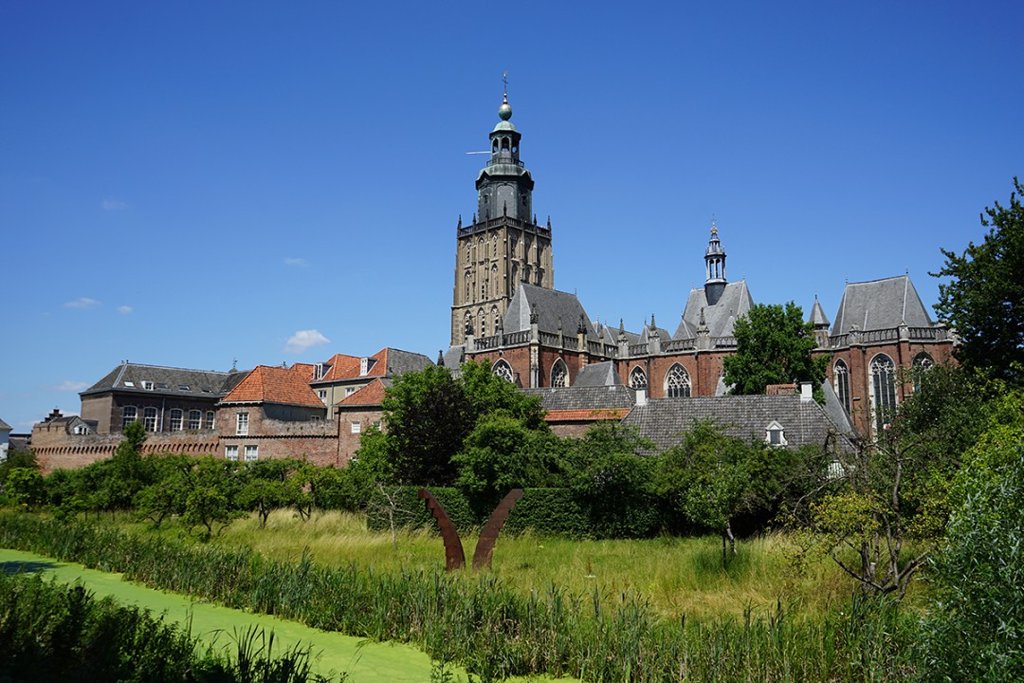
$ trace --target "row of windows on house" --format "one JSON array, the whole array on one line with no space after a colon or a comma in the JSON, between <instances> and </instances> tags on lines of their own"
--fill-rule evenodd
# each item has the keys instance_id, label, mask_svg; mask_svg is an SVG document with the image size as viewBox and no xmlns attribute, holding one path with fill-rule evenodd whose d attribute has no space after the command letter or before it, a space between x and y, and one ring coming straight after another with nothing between
<instances>
[{"instance_id":1,"label":"row of windows on house","mask_svg":"<svg viewBox=\"0 0 1024 683\"><path fill-rule=\"evenodd\" d=\"M244 445L244 462L256 462L259 458L259 450L258 445ZM227 445L225 448L225 459L236 463L239 459L239 445Z\"/></svg>"},{"instance_id":2,"label":"row of windows on house","mask_svg":"<svg viewBox=\"0 0 1024 683\"><path fill-rule=\"evenodd\" d=\"M213 429L215 424L215 411L205 411L205 421L203 411L197 410L190 410L187 414L187 422L185 410L180 409L172 409L168 412L169 424L169 431L177 431L207 429ZM146 431L151 432L164 431L162 421L157 408L153 407L144 407L142 413L141 420ZM122 428L140 419L138 408L134 406L123 406L122 411Z\"/></svg>"}]
</instances>

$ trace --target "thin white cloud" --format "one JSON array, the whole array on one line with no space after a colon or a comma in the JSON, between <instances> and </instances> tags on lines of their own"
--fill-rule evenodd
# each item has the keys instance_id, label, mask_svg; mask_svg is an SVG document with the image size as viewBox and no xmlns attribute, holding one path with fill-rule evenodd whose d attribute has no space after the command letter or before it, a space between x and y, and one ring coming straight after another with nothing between
<instances>
[{"instance_id":1,"label":"thin white cloud","mask_svg":"<svg viewBox=\"0 0 1024 683\"><path fill-rule=\"evenodd\" d=\"M284 260L284 265L292 267L306 267L310 264L303 258L299 257L285 257Z\"/></svg>"},{"instance_id":2,"label":"thin white cloud","mask_svg":"<svg viewBox=\"0 0 1024 683\"><path fill-rule=\"evenodd\" d=\"M310 330L300 330L293 334L287 341L284 349L285 353L300 354L313 347L327 344L331 341L316 329Z\"/></svg>"},{"instance_id":3,"label":"thin white cloud","mask_svg":"<svg viewBox=\"0 0 1024 683\"><path fill-rule=\"evenodd\" d=\"M73 309L84 310L94 308L100 305L100 301L87 297L80 297L64 303L64 307Z\"/></svg>"},{"instance_id":4,"label":"thin white cloud","mask_svg":"<svg viewBox=\"0 0 1024 683\"><path fill-rule=\"evenodd\" d=\"M123 201L109 198L103 200L100 206L105 211L119 211L127 208L127 204Z\"/></svg>"},{"instance_id":5,"label":"thin white cloud","mask_svg":"<svg viewBox=\"0 0 1024 683\"><path fill-rule=\"evenodd\" d=\"M117 308L118 313L123 315L127 315L131 314L134 310L132 306L122 305Z\"/></svg>"},{"instance_id":6,"label":"thin white cloud","mask_svg":"<svg viewBox=\"0 0 1024 683\"><path fill-rule=\"evenodd\" d=\"M89 386L89 383L70 380L66 380L53 388L57 391L66 392L80 392Z\"/></svg>"}]
</instances>

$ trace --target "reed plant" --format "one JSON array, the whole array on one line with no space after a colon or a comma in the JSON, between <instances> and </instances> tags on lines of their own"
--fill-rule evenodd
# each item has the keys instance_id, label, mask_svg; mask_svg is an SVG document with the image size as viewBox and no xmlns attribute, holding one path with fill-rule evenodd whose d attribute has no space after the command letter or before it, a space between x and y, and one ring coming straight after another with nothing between
<instances>
[{"instance_id":1,"label":"reed plant","mask_svg":"<svg viewBox=\"0 0 1024 683\"><path fill-rule=\"evenodd\" d=\"M351 564L331 567L315 562L308 553L292 561L271 560L248 549L180 544L163 537L148 537L76 522L49 521L32 515L4 514L0 516L0 545L33 551L113 571L155 587L191 594L231 606L296 620L318 628L379 640L395 640L416 643L438 661L461 663L485 682L530 672L577 677L587 681L745 680L861 681L908 677L914 670L912 643L916 635L916 619L903 614L892 603L862 600L848 602L845 609L808 617L779 603L764 613L748 609L742 616L716 619L664 618L637 592L626 588L612 596L599 589L577 592L549 583L524 594L497 574L482 574L471 579L434 570L405 568L382 570Z\"/></svg>"},{"instance_id":2,"label":"reed plant","mask_svg":"<svg viewBox=\"0 0 1024 683\"><path fill-rule=\"evenodd\" d=\"M0 574L0 681L49 681L88 680L100 683L119 681L222 683L299 683L331 680L311 672L309 652L296 646L276 656L273 650L273 635L255 627L232 635L235 647L232 657L222 650L201 647L189 633L136 607L119 605L110 599L97 600L81 586L47 582L35 574Z\"/></svg>"}]
</instances>

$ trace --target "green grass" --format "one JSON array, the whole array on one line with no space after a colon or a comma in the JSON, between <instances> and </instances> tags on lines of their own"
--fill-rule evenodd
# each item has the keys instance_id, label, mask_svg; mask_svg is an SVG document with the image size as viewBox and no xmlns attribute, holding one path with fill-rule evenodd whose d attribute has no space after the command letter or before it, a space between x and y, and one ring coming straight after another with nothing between
<instances>
[{"instance_id":1,"label":"green grass","mask_svg":"<svg viewBox=\"0 0 1024 683\"><path fill-rule=\"evenodd\" d=\"M523 594L553 584L570 593L590 595L595 589L607 599L625 592L641 596L661 617L703 619L743 615L748 610L763 614L783 602L790 611L817 616L846 601L857 587L829 558L816 558L799 570L793 559L798 550L794 538L781 533L738 542L738 554L722 569L721 542L718 537L588 541L527 535L498 537L491 573ZM297 561L306 554L315 562L329 567L350 564L385 572L443 568L445 555L440 537L428 529L398 531L394 543L390 534L367 531L364 515L334 512L316 513L305 522L288 509L273 512L262 529L254 515L235 521L210 543L226 547L252 549L269 558L281 561ZM121 516L115 524L142 533L153 533L148 525ZM189 538L183 529L172 524L158 533L181 539ZM471 558L477 539L475 535L462 538L468 562ZM915 586L907 604L917 604L924 593Z\"/></svg>"}]
</instances>

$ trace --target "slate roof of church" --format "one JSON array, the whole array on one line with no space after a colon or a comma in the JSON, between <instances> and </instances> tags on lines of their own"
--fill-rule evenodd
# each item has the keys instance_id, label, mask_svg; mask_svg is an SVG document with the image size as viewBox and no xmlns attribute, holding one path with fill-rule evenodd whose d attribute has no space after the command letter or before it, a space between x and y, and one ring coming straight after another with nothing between
<instances>
[{"instance_id":1,"label":"slate roof of church","mask_svg":"<svg viewBox=\"0 0 1024 683\"><path fill-rule=\"evenodd\" d=\"M903 324L913 327L930 327L934 324L909 277L905 275L864 282L847 283L830 335L848 334L853 328L862 331L896 328Z\"/></svg>"},{"instance_id":2,"label":"slate roof of church","mask_svg":"<svg viewBox=\"0 0 1024 683\"><path fill-rule=\"evenodd\" d=\"M643 330L639 336L639 341L635 343L647 343L651 335L651 328L649 324L643 326ZM663 342L673 339L672 335L668 331L661 327L657 327L660 339Z\"/></svg>"},{"instance_id":3,"label":"slate roof of church","mask_svg":"<svg viewBox=\"0 0 1024 683\"><path fill-rule=\"evenodd\" d=\"M828 326L830 323L820 303L816 297L809 318L810 323L815 326Z\"/></svg>"},{"instance_id":4,"label":"slate roof of church","mask_svg":"<svg viewBox=\"0 0 1024 683\"><path fill-rule=\"evenodd\" d=\"M451 373L458 373L464 359L464 345L452 345L443 355L443 359L444 367Z\"/></svg>"},{"instance_id":5,"label":"slate roof of church","mask_svg":"<svg viewBox=\"0 0 1024 683\"><path fill-rule=\"evenodd\" d=\"M695 338L699 323L701 309L704 309L706 324L712 338L732 336L735 320L748 312L754 303L745 281L727 283L718 302L713 306L708 305L704 288L695 288L691 290L679 325L672 339L690 339Z\"/></svg>"},{"instance_id":6,"label":"slate roof of church","mask_svg":"<svg viewBox=\"0 0 1024 683\"><path fill-rule=\"evenodd\" d=\"M842 448L853 448L821 407L814 400L802 400L798 394L771 396L736 396L652 399L645 405L636 405L622 423L638 427L641 436L654 442L657 453L681 443L681 436L701 420L712 420L724 433L749 441L764 441L767 426L774 421L782 426L787 445L794 448L809 444L822 446L831 438L837 438Z\"/></svg>"},{"instance_id":7,"label":"slate roof of church","mask_svg":"<svg viewBox=\"0 0 1024 683\"><path fill-rule=\"evenodd\" d=\"M256 403L290 405L323 408L323 403L308 385L315 367L309 364L296 364L289 368L276 366L258 366L248 373L246 377L223 398L221 403Z\"/></svg>"},{"instance_id":8,"label":"slate roof of church","mask_svg":"<svg viewBox=\"0 0 1024 683\"><path fill-rule=\"evenodd\" d=\"M173 395L181 397L219 397L228 393L246 376L245 372L232 371L228 372L207 371L132 363L125 362L116 367L91 387L80 393L83 397L115 390L119 392ZM143 389L143 381L151 381L155 387L151 390Z\"/></svg>"},{"instance_id":9,"label":"slate roof of church","mask_svg":"<svg viewBox=\"0 0 1024 683\"><path fill-rule=\"evenodd\" d=\"M603 362L587 364L578 374L573 384L574 387L602 387L623 384L617 372L613 361L603 361Z\"/></svg>"},{"instance_id":10,"label":"slate roof of church","mask_svg":"<svg viewBox=\"0 0 1024 683\"><path fill-rule=\"evenodd\" d=\"M531 307L536 311L538 318L538 329L556 335L560 327L565 336L575 337L582 316L587 332L588 339L597 340L598 338L589 317L575 294L545 288L520 282L503 319L503 328L505 333L530 330Z\"/></svg>"},{"instance_id":11,"label":"slate roof of church","mask_svg":"<svg viewBox=\"0 0 1024 683\"><path fill-rule=\"evenodd\" d=\"M594 387L590 386L579 386L548 388L524 389L526 393L533 395L540 396L543 408L548 411L583 410L626 408L632 407L635 402L635 392L627 386L620 385Z\"/></svg>"}]
</instances>

